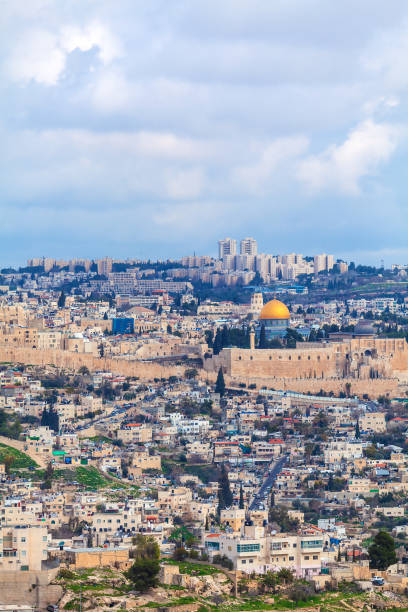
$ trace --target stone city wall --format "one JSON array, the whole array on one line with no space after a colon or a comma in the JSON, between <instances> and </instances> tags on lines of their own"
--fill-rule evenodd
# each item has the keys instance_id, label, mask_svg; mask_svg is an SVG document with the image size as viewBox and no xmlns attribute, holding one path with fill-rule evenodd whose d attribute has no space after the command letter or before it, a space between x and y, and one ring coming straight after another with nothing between
<instances>
[{"instance_id":1,"label":"stone city wall","mask_svg":"<svg viewBox=\"0 0 408 612\"><path fill-rule=\"evenodd\" d=\"M107 371L119 375L139 377L142 380L151 380L155 378L167 378L171 375L175 375L182 376L186 367L178 366L164 366L154 363L148 363L139 361L115 358L102 358L96 357L90 354L80 353L75 353L58 349L49 349L43 350L20 347L10 347L2 345L0 348L0 362L20 363L43 366L52 365L61 368L76 370L83 366L87 367L90 372L101 371Z\"/></svg>"},{"instance_id":2,"label":"stone city wall","mask_svg":"<svg viewBox=\"0 0 408 612\"><path fill-rule=\"evenodd\" d=\"M30 571L25 572L21 571L5 571L0 573L0 585L1 603L8 605L29 605L39 609L45 609L48 604L54 604L58 602L63 593L62 587L55 584L50 584L58 572L58 569L51 571L42 571L38 572Z\"/></svg>"},{"instance_id":3,"label":"stone city wall","mask_svg":"<svg viewBox=\"0 0 408 612\"><path fill-rule=\"evenodd\" d=\"M400 384L399 379L372 379L362 380L351 378L321 379L270 378L242 377L237 378L225 376L225 381L227 386L237 387L239 383L245 383L246 385L255 384L257 391L263 387L278 390L295 391L301 393L308 393L317 394L322 390L327 393L332 392L336 395L347 392L346 384L350 383L350 395L361 397L366 394L371 398L376 398L382 395L389 395L393 397L397 397L404 396L408 386Z\"/></svg>"}]
</instances>

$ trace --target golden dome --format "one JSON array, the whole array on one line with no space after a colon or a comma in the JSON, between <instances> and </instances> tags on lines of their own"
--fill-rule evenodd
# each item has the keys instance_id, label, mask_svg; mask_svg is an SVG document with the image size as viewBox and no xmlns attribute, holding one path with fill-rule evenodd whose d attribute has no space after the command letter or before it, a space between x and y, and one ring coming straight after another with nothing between
<instances>
[{"instance_id":1,"label":"golden dome","mask_svg":"<svg viewBox=\"0 0 408 612\"><path fill-rule=\"evenodd\" d=\"M273 299L265 304L262 309L260 315L260 320L272 320L270 319L279 320L284 320L290 319L290 313L287 307L279 300Z\"/></svg>"}]
</instances>

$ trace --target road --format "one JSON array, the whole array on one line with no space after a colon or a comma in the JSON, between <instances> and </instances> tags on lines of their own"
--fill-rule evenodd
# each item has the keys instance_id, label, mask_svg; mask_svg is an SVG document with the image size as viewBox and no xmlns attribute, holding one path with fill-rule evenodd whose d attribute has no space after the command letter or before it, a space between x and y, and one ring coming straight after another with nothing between
<instances>
[{"instance_id":1,"label":"road","mask_svg":"<svg viewBox=\"0 0 408 612\"><path fill-rule=\"evenodd\" d=\"M271 489L276 478L283 466L286 461L287 457L283 456L271 465L270 469L269 474L258 491L250 505L249 510L254 510L259 509L259 505L263 502L263 497L270 494Z\"/></svg>"}]
</instances>

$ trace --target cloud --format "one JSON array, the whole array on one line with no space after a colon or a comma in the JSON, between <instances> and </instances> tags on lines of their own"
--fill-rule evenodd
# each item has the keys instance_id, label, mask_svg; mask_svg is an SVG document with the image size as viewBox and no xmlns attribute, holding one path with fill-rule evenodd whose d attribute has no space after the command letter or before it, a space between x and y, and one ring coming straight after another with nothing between
<instances>
[{"instance_id":1,"label":"cloud","mask_svg":"<svg viewBox=\"0 0 408 612\"><path fill-rule=\"evenodd\" d=\"M396 150L400 136L400 129L395 125L375 123L371 120L366 120L351 131L342 145L330 145L323 153L316 155L311 155L299 163L297 178L304 183L310 192L314 193L326 190L331 190L353 196L360 195L360 183L363 178L376 174L380 166L388 161Z\"/></svg>"},{"instance_id":2,"label":"cloud","mask_svg":"<svg viewBox=\"0 0 408 612\"><path fill-rule=\"evenodd\" d=\"M294 137L278 139L263 146L258 159L256 163L240 167L235 170L233 174L236 181L244 187L251 193L263 193L270 185L270 181L276 178L276 173L281 171L291 162L296 159L307 150L308 144L308 139L303 136L296 136Z\"/></svg>"},{"instance_id":3,"label":"cloud","mask_svg":"<svg viewBox=\"0 0 408 612\"><path fill-rule=\"evenodd\" d=\"M196 198L201 195L204 187L204 175L201 167L177 171L170 171L166 183L168 197L175 199Z\"/></svg>"},{"instance_id":4,"label":"cloud","mask_svg":"<svg viewBox=\"0 0 408 612\"><path fill-rule=\"evenodd\" d=\"M55 86L63 74L66 67L68 55L77 49L83 52L96 48L99 58L104 64L108 64L120 56L122 52L121 47L107 27L95 21L82 28L78 26L64 26L56 33L43 29L27 29L15 42L4 62L6 73L11 80L27 84L32 80L39 84L49 86Z\"/></svg>"},{"instance_id":5,"label":"cloud","mask_svg":"<svg viewBox=\"0 0 408 612\"><path fill-rule=\"evenodd\" d=\"M55 35L43 30L36 30L28 33L18 41L6 62L6 69L8 74L13 80L27 82L33 80L40 84L49 85L55 85L65 66L66 54L58 45L58 40Z\"/></svg>"},{"instance_id":6,"label":"cloud","mask_svg":"<svg viewBox=\"0 0 408 612\"><path fill-rule=\"evenodd\" d=\"M71 256L110 251L112 255L167 256L196 252L214 252L219 235L255 235L264 251L298 250L308 253L317 249L371 254L377 249L404 249L408 230L405 173L408 80L404 62L407 54L408 6L405 0L365 0L336 3L317 0L187 0L136 2L132 0L19 0L3 3L0 25L0 201L3 223L0 228L0 256L14 264L17 253Z\"/></svg>"}]
</instances>

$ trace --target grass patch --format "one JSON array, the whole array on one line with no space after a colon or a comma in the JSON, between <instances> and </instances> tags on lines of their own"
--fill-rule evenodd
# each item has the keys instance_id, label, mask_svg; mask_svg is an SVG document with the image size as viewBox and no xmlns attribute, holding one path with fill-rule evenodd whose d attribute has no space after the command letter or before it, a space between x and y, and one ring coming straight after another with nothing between
<instances>
[{"instance_id":1,"label":"grass patch","mask_svg":"<svg viewBox=\"0 0 408 612\"><path fill-rule=\"evenodd\" d=\"M53 477L57 479L63 479L69 482L76 482L90 490L97 490L103 488L122 488L126 486L106 479L94 466L85 467L83 466L79 466L71 469L61 469L63 470L56 469L54 472Z\"/></svg>"},{"instance_id":2,"label":"grass patch","mask_svg":"<svg viewBox=\"0 0 408 612\"><path fill-rule=\"evenodd\" d=\"M179 562L171 560L167 560L167 564L174 565L178 565L179 567L180 574L185 574L197 576L214 575L212 574L220 573L220 569L208 564L202 564L191 562Z\"/></svg>"},{"instance_id":3,"label":"grass patch","mask_svg":"<svg viewBox=\"0 0 408 612\"><path fill-rule=\"evenodd\" d=\"M195 465L185 465L184 468L185 473L190 474L196 476L205 484L206 484L210 481L215 479L214 472L214 466L211 464L197 464Z\"/></svg>"},{"instance_id":4,"label":"grass patch","mask_svg":"<svg viewBox=\"0 0 408 612\"><path fill-rule=\"evenodd\" d=\"M38 467L38 464L25 453L7 445L0 443L0 462L4 464L4 458L9 455L13 457L14 460L11 468L20 469L32 467Z\"/></svg>"},{"instance_id":5,"label":"grass patch","mask_svg":"<svg viewBox=\"0 0 408 612\"><path fill-rule=\"evenodd\" d=\"M110 438L105 436L100 435L98 436L94 436L87 438L89 440L97 443L102 442L113 444L113 439Z\"/></svg>"}]
</instances>

